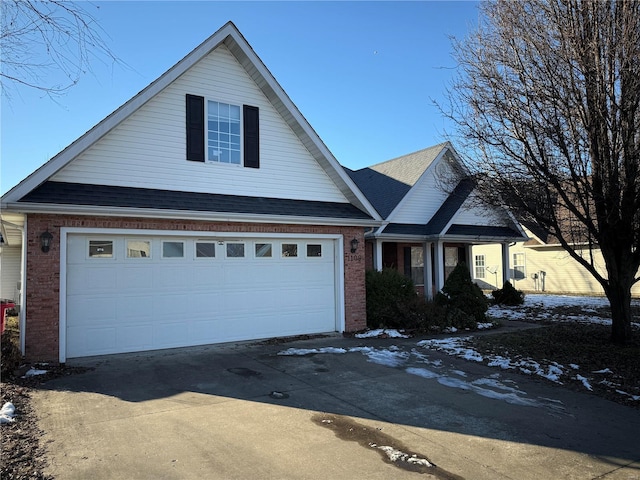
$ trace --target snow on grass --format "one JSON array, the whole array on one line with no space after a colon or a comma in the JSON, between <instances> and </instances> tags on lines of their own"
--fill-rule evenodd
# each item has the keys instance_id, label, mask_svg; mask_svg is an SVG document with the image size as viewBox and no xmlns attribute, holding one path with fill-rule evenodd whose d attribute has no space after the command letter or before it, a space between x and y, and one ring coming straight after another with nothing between
<instances>
[{"instance_id":1,"label":"snow on grass","mask_svg":"<svg viewBox=\"0 0 640 480\"><path fill-rule=\"evenodd\" d=\"M48 373L48 372L49 371L45 370L30 368L25 374L22 378L24 378L41 375Z\"/></svg>"},{"instance_id":2,"label":"snow on grass","mask_svg":"<svg viewBox=\"0 0 640 480\"><path fill-rule=\"evenodd\" d=\"M404 334L397 330L393 329L377 329L373 330L370 330L366 332L360 333L353 335L357 338L375 338L379 337L396 338L409 338L409 336Z\"/></svg>"},{"instance_id":3,"label":"snow on grass","mask_svg":"<svg viewBox=\"0 0 640 480\"><path fill-rule=\"evenodd\" d=\"M418 342L418 346L444 351L449 354L472 361L483 362L484 358L481 354L471 348L464 346L464 343L472 337L466 336L464 337L451 337L443 339L437 339L425 340Z\"/></svg>"},{"instance_id":4,"label":"snow on grass","mask_svg":"<svg viewBox=\"0 0 640 480\"><path fill-rule=\"evenodd\" d=\"M345 353L348 351L344 348L328 347L321 348L305 349L290 348L286 350L277 353L277 355L288 356L302 356L314 354L333 353Z\"/></svg>"},{"instance_id":5,"label":"snow on grass","mask_svg":"<svg viewBox=\"0 0 640 480\"><path fill-rule=\"evenodd\" d=\"M593 389L587 378L579 374L577 374L576 377L576 379L580 381L589 391L593 391Z\"/></svg>"},{"instance_id":6,"label":"snow on grass","mask_svg":"<svg viewBox=\"0 0 640 480\"><path fill-rule=\"evenodd\" d=\"M555 362L550 362L549 365L542 366L536 361L529 359L520 359L514 360L510 358L497 355L488 355L484 356L472 348L466 345L471 337L466 336L464 337L450 337L442 339L425 340L418 342L418 346L430 349L438 350L457 357L481 363L486 361L489 366L505 369L517 369L526 374L534 374L548 379L557 383L561 383L560 378L564 373L565 367Z\"/></svg>"}]
</instances>

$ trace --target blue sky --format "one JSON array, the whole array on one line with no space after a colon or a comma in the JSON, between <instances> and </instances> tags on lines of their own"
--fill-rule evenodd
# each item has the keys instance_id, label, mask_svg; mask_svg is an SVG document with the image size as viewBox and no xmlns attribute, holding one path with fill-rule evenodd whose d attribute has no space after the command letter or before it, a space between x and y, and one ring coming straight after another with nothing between
<instances>
[{"instance_id":1,"label":"blue sky","mask_svg":"<svg viewBox=\"0 0 640 480\"><path fill-rule=\"evenodd\" d=\"M228 21L233 21L271 72L338 160L347 167L356 169L421 149L445 140L444 133L453 129L433 105L433 100L443 101L446 88L455 74L450 36L463 38L478 22L477 2L456 1L366 2L241 2L99 1L82 5L99 21L109 47L124 65L96 61L79 83L55 101L40 93L22 88L12 90L10 99L2 97L0 189L3 194L153 81Z\"/></svg>"}]
</instances>

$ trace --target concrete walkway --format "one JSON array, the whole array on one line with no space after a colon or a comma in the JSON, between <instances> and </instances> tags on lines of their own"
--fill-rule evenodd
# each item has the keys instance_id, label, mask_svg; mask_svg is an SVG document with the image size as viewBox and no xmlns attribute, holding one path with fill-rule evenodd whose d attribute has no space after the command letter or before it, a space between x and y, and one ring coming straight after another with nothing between
<instances>
[{"instance_id":1,"label":"concrete walkway","mask_svg":"<svg viewBox=\"0 0 640 480\"><path fill-rule=\"evenodd\" d=\"M336 336L278 344L235 344L91 358L69 364L92 367L91 371L50 381L32 395L50 462L47 472L57 479L393 479L425 478L481 480L514 479L640 479L640 411L534 379L505 372L417 347L418 339L352 339ZM320 349L328 347L343 347L348 353L318 353L302 356L277 354L289 348Z\"/></svg>"}]
</instances>

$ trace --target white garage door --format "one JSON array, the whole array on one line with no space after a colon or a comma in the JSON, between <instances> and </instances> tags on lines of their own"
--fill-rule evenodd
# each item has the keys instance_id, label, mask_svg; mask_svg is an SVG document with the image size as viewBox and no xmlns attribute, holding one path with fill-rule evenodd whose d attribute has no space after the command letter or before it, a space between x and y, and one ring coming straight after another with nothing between
<instances>
[{"instance_id":1,"label":"white garage door","mask_svg":"<svg viewBox=\"0 0 640 480\"><path fill-rule=\"evenodd\" d=\"M277 238L223 238L123 236L69 234L67 238L66 307L66 354L67 358L138 351L337 330L335 239Z\"/></svg>"}]
</instances>

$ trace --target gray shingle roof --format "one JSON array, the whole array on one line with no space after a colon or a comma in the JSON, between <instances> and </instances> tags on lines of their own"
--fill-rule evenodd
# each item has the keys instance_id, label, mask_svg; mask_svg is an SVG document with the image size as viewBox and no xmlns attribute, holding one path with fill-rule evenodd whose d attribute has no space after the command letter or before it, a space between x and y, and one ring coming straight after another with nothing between
<instances>
[{"instance_id":1,"label":"gray shingle roof","mask_svg":"<svg viewBox=\"0 0 640 480\"><path fill-rule=\"evenodd\" d=\"M385 218L389 215L438 156L449 143L445 142L419 151L355 171L345 168L348 174L382 217Z\"/></svg>"},{"instance_id":2,"label":"gray shingle roof","mask_svg":"<svg viewBox=\"0 0 640 480\"><path fill-rule=\"evenodd\" d=\"M48 204L135 208L145 208L157 210L175 210L222 213L257 214L325 218L354 219L370 219L371 217L350 203L341 203L227 195L114 186L82 184L48 181L29 193L19 202Z\"/></svg>"}]
</instances>

